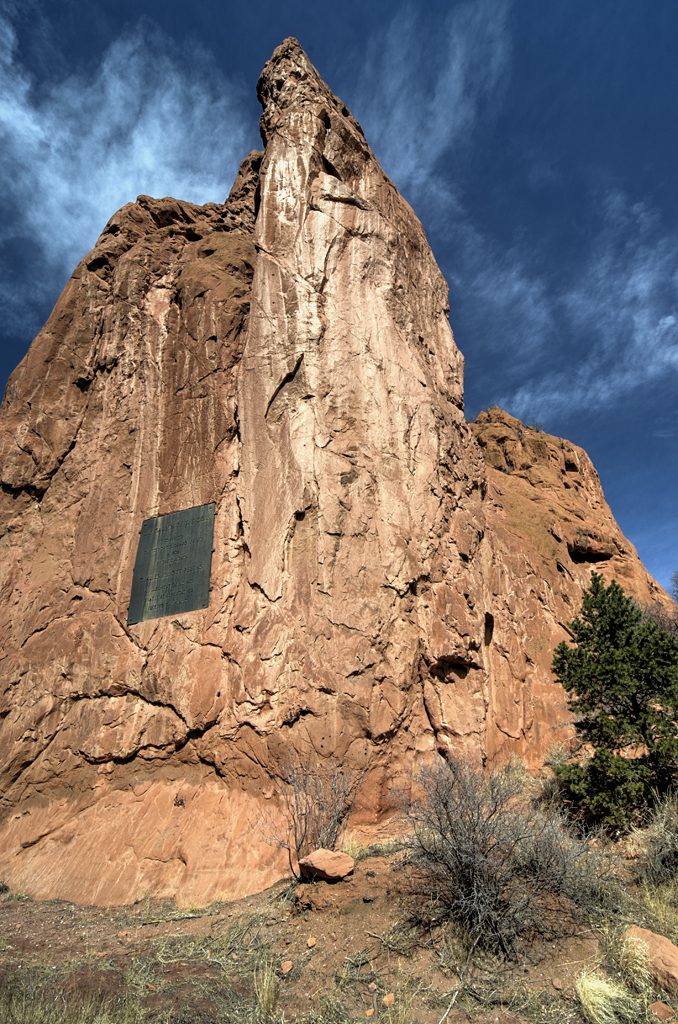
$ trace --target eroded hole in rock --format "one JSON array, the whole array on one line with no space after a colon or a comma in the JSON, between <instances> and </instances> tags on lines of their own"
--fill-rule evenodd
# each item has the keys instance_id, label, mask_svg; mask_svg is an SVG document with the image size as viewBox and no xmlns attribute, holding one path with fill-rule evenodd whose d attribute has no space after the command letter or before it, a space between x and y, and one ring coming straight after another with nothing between
<instances>
[{"instance_id":1,"label":"eroded hole in rock","mask_svg":"<svg viewBox=\"0 0 678 1024\"><path fill-rule=\"evenodd\" d=\"M322 158L322 165L324 170L328 175L332 176L341 181L341 177L334 165L323 155Z\"/></svg>"},{"instance_id":2,"label":"eroded hole in rock","mask_svg":"<svg viewBox=\"0 0 678 1024\"><path fill-rule=\"evenodd\" d=\"M430 674L435 678L443 682L449 682L452 678L461 679L465 679L471 666L460 661L453 657L445 657L443 656L430 666Z\"/></svg>"},{"instance_id":3,"label":"eroded hole in rock","mask_svg":"<svg viewBox=\"0 0 678 1024\"><path fill-rule=\"evenodd\" d=\"M349 470L341 474L340 475L340 483L344 486L348 486L358 478L358 473L354 466L349 469Z\"/></svg>"},{"instance_id":4,"label":"eroded hole in rock","mask_svg":"<svg viewBox=\"0 0 678 1024\"><path fill-rule=\"evenodd\" d=\"M100 269L109 267L109 258L105 255L99 255L90 260L86 265L87 269L93 272L95 272Z\"/></svg>"},{"instance_id":5,"label":"eroded hole in rock","mask_svg":"<svg viewBox=\"0 0 678 1024\"><path fill-rule=\"evenodd\" d=\"M608 560L612 557L613 551L602 543L588 542L585 540L576 540L573 542L568 543L568 551L571 559L575 564L588 563L595 563Z\"/></svg>"},{"instance_id":6,"label":"eroded hole in rock","mask_svg":"<svg viewBox=\"0 0 678 1024\"><path fill-rule=\"evenodd\" d=\"M484 642L487 647L492 642L494 627L494 617L491 612L486 612L484 619Z\"/></svg>"},{"instance_id":7,"label":"eroded hole in rock","mask_svg":"<svg viewBox=\"0 0 678 1024\"><path fill-rule=\"evenodd\" d=\"M576 563L595 563L608 560L611 556L611 554L603 552L595 552L575 550L571 552L572 561Z\"/></svg>"}]
</instances>

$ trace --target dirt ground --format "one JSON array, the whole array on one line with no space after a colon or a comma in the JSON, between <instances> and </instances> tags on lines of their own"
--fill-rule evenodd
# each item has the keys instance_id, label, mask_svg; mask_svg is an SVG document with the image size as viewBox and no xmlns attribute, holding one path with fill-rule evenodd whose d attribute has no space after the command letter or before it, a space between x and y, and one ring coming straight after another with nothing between
<instances>
[{"instance_id":1,"label":"dirt ground","mask_svg":"<svg viewBox=\"0 0 678 1024\"><path fill-rule=\"evenodd\" d=\"M580 971L595 965L599 943L592 933L541 946L510 965L488 960L468 971L462 946L449 926L423 931L409 923L417 899L416 884L400 854L385 856L368 856L357 862L353 877L336 884L280 884L268 891L240 901L190 910L148 899L129 907L107 908L80 906L60 901L37 902L10 892L0 897L0 983L113 999L133 995L139 1010L175 1024L207 1024L251 1020L267 974L273 975L277 998L274 1019L329 1024L373 1018L391 1024L436 1024L443 1019L453 1024L469 1021L485 1024L525 1021L580 1022L573 982Z\"/></svg>"}]
</instances>

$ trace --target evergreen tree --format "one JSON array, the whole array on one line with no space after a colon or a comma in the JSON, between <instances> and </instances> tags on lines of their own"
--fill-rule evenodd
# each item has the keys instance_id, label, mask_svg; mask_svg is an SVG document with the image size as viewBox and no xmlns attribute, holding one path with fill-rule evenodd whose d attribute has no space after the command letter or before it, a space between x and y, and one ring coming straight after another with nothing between
<instances>
[{"instance_id":1,"label":"evergreen tree","mask_svg":"<svg viewBox=\"0 0 678 1024\"><path fill-rule=\"evenodd\" d=\"M666 792L678 781L678 640L640 609L615 581L607 587L602 577L594 572L579 615L568 626L575 646L560 643L553 657L553 672L569 694L569 705L576 717L575 727L580 737L594 752L588 763L566 764L557 769L562 794L572 809L590 822L602 822L612 828L626 828L657 795Z\"/></svg>"}]
</instances>

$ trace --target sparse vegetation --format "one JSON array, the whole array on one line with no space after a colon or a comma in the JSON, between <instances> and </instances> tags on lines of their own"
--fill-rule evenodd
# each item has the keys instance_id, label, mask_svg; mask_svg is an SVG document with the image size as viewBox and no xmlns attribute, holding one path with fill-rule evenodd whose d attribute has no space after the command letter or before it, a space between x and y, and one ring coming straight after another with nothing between
<instances>
[{"instance_id":1,"label":"sparse vegetation","mask_svg":"<svg viewBox=\"0 0 678 1024\"><path fill-rule=\"evenodd\" d=\"M0 1019L3 1024L145 1024L154 1024L134 995L128 992L118 999L106 999L91 993L65 994L57 988L35 983L35 978L31 977L25 981L14 976L4 979L0 987Z\"/></svg>"},{"instance_id":2,"label":"sparse vegetation","mask_svg":"<svg viewBox=\"0 0 678 1024\"><path fill-rule=\"evenodd\" d=\"M570 695L570 707L576 716L576 728L582 742L594 750L588 761L562 764L556 771L562 801L572 814L589 823L601 823L611 830L627 830L657 798L671 790L678 777L678 638L641 611L614 581L607 587L602 577L594 571L579 614L569 625L574 645L558 644L553 659L553 671Z\"/></svg>"},{"instance_id":3,"label":"sparse vegetation","mask_svg":"<svg viewBox=\"0 0 678 1024\"><path fill-rule=\"evenodd\" d=\"M640 881L655 886L674 881L678 876L678 794L673 791L668 793L656 803L649 816L643 829L636 829L634 837L640 851L640 855L636 866L636 874Z\"/></svg>"},{"instance_id":4,"label":"sparse vegetation","mask_svg":"<svg viewBox=\"0 0 678 1024\"><path fill-rule=\"evenodd\" d=\"M623 928L608 926L603 933L603 948L607 966L628 990L642 996L648 996L653 988L650 964L647 948L643 942L627 934Z\"/></svg>"},{"instance_id":5,"label":"sparse vegetation","mask_svg":"<svg viewBox=\"0 0 678 1024\"><path fill-rule=\"evenodd\" d=\"M278 792L282 815L282 825L269 823L267 841L287 851L291 873L298 879L298 861L316 848L335 849L353 805L357 791L362 780L362 774L335 765L310 767L297 761L291 762L281 768Z\"/></svg>"},{"instance_id":6,"label":"sparse vegetation","mask_svg":"<svg viewBox=\"0 0 678 1024\"><path fill-rule=\"evenodd\" d=\"M410 810L409 817L413 830L413 860L422 873L418 888L430 903L429 916L450 917L467 932L469 949L477 947L508 957L514 954L518 939L539 934L552 934L561 930L565 920L578 921L600 904L606 882L586 843L570 834L564 822L552 811L536 811L519 800L522 784L520 776L512 768L491 772L487 778L482 773L451 759L421 777L423 796Z\"/></svg>"},{"instance_id":7,"label":"sparse vegetation","mask_svg":"<svg viewBox=\"0 0 678 1024\"><path fill-rule=\"evenodd\" d=\"M276 1011L279 995L279 984L274 963L270 959L266 959L254 972L254 988L256 999L255 1016L255 1024L271 1024L276 1018Z\"/></svg>"},{"instance_id":8,"label":"sparse vegetation","mask_svg":"<svg viewBox=\"0 0 678 1024\"><path fill-rule=\"evenodd\" d=\"M650 1024L649 1005L658 995L644 945L626 937L628 924L637 923L678 940L678 878L673 864L677 802L670 794L655 809L643 828L617 844L599 835L592 847L559 815L557 806L539 803L539 786L518 761L486 774L450 760L421 779L421 798L406 816L413 831L401 839L360 850L353 880L333 886L293 886L283 899L284 884L237 905L223 904L187 911L149 897L128 910L44 906L7 894L1 901L5 940L0 961L0 1021L4 1024L291 1024L349 1024L370 1015L384 1024L448 1024L460 1016L490 1021L504 1013L525 1024ZM22 961L30 929L15 943L15 923L27 917L52 920L51 941L69 926L82 954L64 965L58 951L44 953L51 962L41 969ZM99 951L93 937L100 925L108 934ZM627 882L624 896L611 878L616 874ZM27 955L35 965L38 946Z\"/></svg>"}]
</instances>

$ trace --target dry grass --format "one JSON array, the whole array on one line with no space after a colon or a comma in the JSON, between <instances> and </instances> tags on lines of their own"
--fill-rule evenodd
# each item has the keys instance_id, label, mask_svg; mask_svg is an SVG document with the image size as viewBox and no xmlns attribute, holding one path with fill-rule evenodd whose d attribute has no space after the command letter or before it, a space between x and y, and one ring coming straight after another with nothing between
<instances>
[{"instance_id":1,"label":"dry grass","mask_svg":"<svg viewBox=\"0 0 678 1024\"><path fill-rule=\"evenodd\" d=\"M303 1024L353 1024L354 1016L350 1014L340 998L334 995L324 996L320 1002L319 1006L307 1014L303 1020Z\"/></svg>"},{"instance_id":2,"label":"dry grass","mask_svg":"<svg viewBox=\"0 0 678 1024\"><path fill-rule=\"evenodd\" d=\"M639 1024L648 1017L639 999L630 993L624 985L596 971L580 973L575 983L575 990L585 1017L591 1024Z\"/></svg>"},{"instance_id":3,"label":"dry grass","mask_svg":"<svg viewBox=\"0 0 678 1024\"><path fill-rule=\"evenodd\" d=\"M209 935L178 935L165 938L154 943L154 959L163 966L179 963L202 963L207 962L218 965L225 973L245 973L258 967L267 955L265 936L266 927L271 921L270 915L259 913L242 916L236 919L221 933Z\"/></svg>"},{"instance_id":4,"label":"dry grass","mask_svg":"<svg viewBox=\"0 0 678 1024\"><path fill-rule=\"evenodd\" d=\"M650 929L661 933L674 942L678 942L678 879L674 879L668 882L658 885L653 885L646 883L640 886L635 894L633 910L638 923Z\"/></svg>"},{"instance_id":5,"label":"dry grass","mask_svg":"<svg viewBox=\"0 0 678 1024\"><path fill-rule=\"evenodd\" d=\"M357 862L372 857L388 857L407 848L409 844L408 837L395 837L366 845L362 845L357 839L349 835L342 840L341 849Z\"/></svg>"},{"instance_id":6,"label":"dry grass","mask_svg":"<svg viewBox=\"0 0 678 1024\"><path fill-rule=\"evenodd\" d=\"M279 997L279 983L275 966L271 960L267 959L254 971L254 980L255 1006L254 1017L256 1024L272 1024L276 1019L276 1010Z\"/></svg>"},{"instance_id":7,"label":"dry grass","mask_svg":"<svg viewBox=\"0 0 678 1024\"><path fill-rule=\"evenodd\" d=\"M510 1010L519 1015L520 1019L531 1024L581 1024L581 1016L577 1006L573 1004L571 1000L567 1000L550 992L538 992L531 991L524 993L522 998L514 997L509 1006Z\"/></svg>"},{"instance_id":8,"label":"dry grass","mask_svg":"<svg viewBox=\"0 0 678 1024\"><path fill-rule=\"evenodd\" d=\"M151 1023L151 1019L136 998L128 994L119 1000L103 999L92 994L66 995L57 988L44 988L11 981L0 986L0 1019L3 1024L138 1024Z\"/></svg>"},{"instance_id":9,"label":"dry grass","mask_svg":"<svg viewBox=\"0 0 678 1024\"><path fill-rule=\"evenodd\" d=\"M613 926L609 926L602 931L602 945L607 966L629 990L643 996L649 996L653 990L653 981L647 947L641 940L626 934L624 930Z\"/></svg>"}]
</instances>

